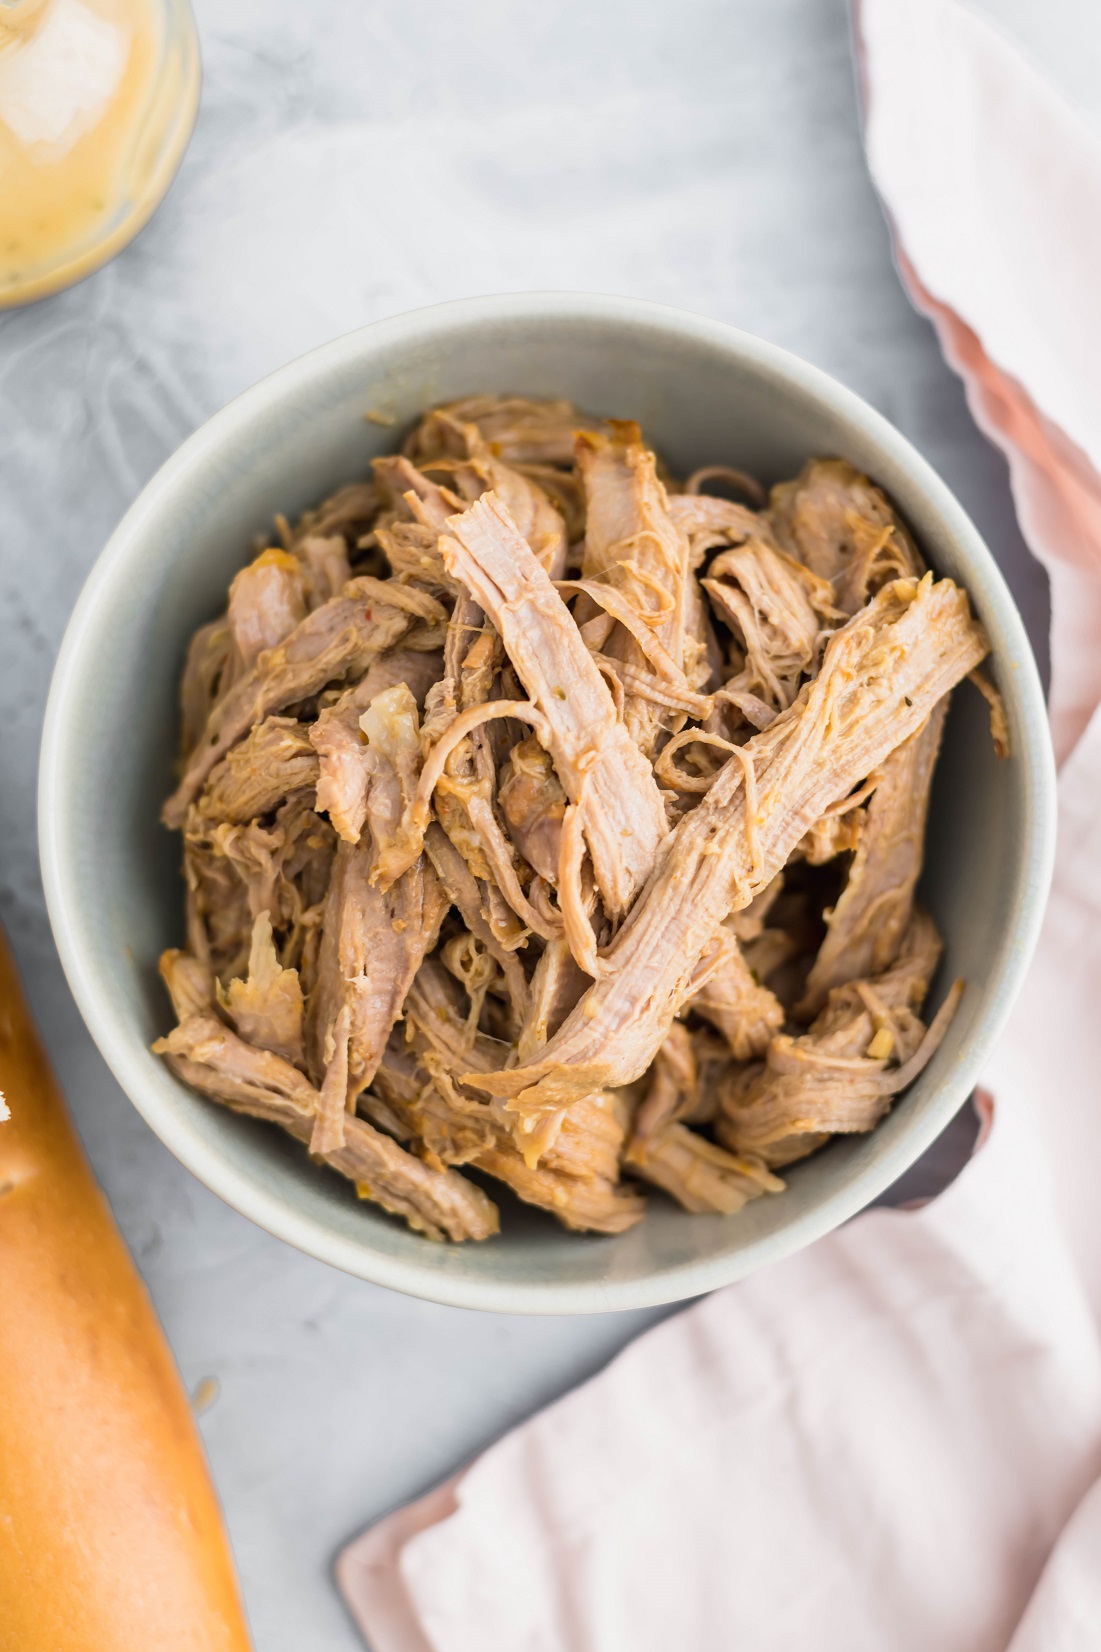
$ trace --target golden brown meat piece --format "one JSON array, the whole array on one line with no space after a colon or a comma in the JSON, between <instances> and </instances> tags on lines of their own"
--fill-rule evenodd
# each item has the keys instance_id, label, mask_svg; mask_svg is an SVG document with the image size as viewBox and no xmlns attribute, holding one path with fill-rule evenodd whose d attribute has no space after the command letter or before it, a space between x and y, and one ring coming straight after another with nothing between
<instances>
[{"instance_id":1,"label":"golden brown meat piece","mask_svg":"<svg viewBox=\"0 0 1101 1652\"><path fill-rule=\"evenodd\" d=\"M187 762L201 737L214 705L228 690L242 669L227 617L223 616L199 628L190 641L181 684L181 758Z\"/></svg>"},{"instance_id":2,"label":"golden brown meat piece","mask_svg":"<svg viewBox=\"0 0 1101 1652\"><path fill-rule=\"evenodd\" d=\"M768 518L780 544L816 575L830 583L835 604L845 614L855 614L884 584L897 577L920 576L925 566L910 535L881 490L844 459L811 459L797 478L772 489Z\"/></svg>"},{"instance_id":3,"label":"golden brown meat piece","mask_svg":"<svg viewBox=\"0 0 1101 1652\"><path fill-rule=\"evenodd\" d=\"M317 692L330 683L363 673L372 660L398 642L416 617L407 600L380 601L379 582L369 578L351 581L342 594L306 616L279 645L264 652L213 707L177 790L163 807L164 823L178 828L211 770L257 721Z\"/></svg>"},{"instance_id":4,"label":"golden brown meat piece","mask_svg":"<svg viewBox=\"0 0 1101 1652\"><path fill-rule=\"evenodd\" d=\"M735 708L752 728L763 728L792 703L802 681L814 663L823 626L821 582L761 536L721 553L715 558L702 582L717 614L732 632L741 662L738 670L718 690L718 700Z\"/></svg>"},{"instance_id":5,"label":"golden brown meat piece","mask_svg":"<svg viewBox=\"0 0 1101 1652\"><path fill-rule=\"evenodd\" d=\"M487 1196L453 1170L432 1168L360 1118L348 1118L342 1145L323 1154L325 1162L355 1183L358 1195L405 1219L413 1229L432 1239L484 1239L498 1230L497 1210ZM319 1093L297 1069L278 1055L252 1048L213 1015L191 1016L153 1046L185 1082L238 1112L275 1123L306 1144L312 1140Z\"/></svg>"},{"instance_id":6,"label":"golden brown meat piece","mask_svg":"<svg viewBox=\"0 0 1101 1652\"><path fill-rule=\"evenodd\" d=\"M461 1067L474 1063L488 1071L497 1058L491 1041L469 1029L451 986L433 960L427 960L419 972L407 1000L406 1023L410 1039L391 1038L374 1087L385 1111L378 1112L374 1096L363 1097L361 1107L404 1139L419 1139L431 1157L443 1164L469 1164L506 1183L522 1200L550 1211L570 1229L611 1233L623 1231L641 1217L645 1206L637 1193L616 1186L627 1115L616 1096L603 1094L582 1098L565 1112L554 1139L536 1164L518 1150L507 1111L498 1103L481 1100L453 1077Z\"/></svg>"},{"instance_id":7,"label":"golden brown meat piece","mask_svg":"<svg viewBox=\"0 0 1101 1652\"><path fill-rule=\"evenodd\" d=\"M458 911L468 932L483 945L500 970L504 986L510 1000L516 1025L521 1025L529 1012L530 999L527 979L515 949L502 944L498 927L490 920L488 888L474 877L469 866L439 825L433 821L425 833L425 853L437 874L448 900Z\"/></svg>"},{"instance_id":8,"label":"golden brown meat piece","mask_svg":"<svg viewBox=\"0 0 1101 1652\"><path fill-rule=\"evenodd\" d=\"M530 865L549 882L556 883L560 863L562 826L568 799L555 771L552 758L532 736L513 747L501 779L498 796L511 838Z\"/></svg>"},{"instance_id":9,"label":"golden brown meat piece","mask_svg":"<svg viewBox=\"0 0 1101 1652\"><path fill-rule=\"evenodd\" d=\"M446 417L446 423L430 414L420 423L406 444L405 453L419 464L450 452L450 428L457 424L475 424L483 439L502 460L514 465L568 466L573 462L575 434L580 430L598 432L604 427L565 401L544 401L518 397L475 396L441 407L438 412Z\"/></svg>"},{"instance_id":10,"label":"golden brown meat piece","mask_svg":"<svg viewBox=\"0 0 1101 1652\"><path fill-rule=\"evenodd\" d=\"M305 1067L303 1028L304 1000L298 971L281 967L273 942L269 914L263 911L254 923L247 978L232 978L227 988L219 992L219 1002L238 1033L249 1044L272 1052L300 1067Z\"/></svg>"},{"instance_id":11,"label":"golden brown meat piece","mask_svg":"<svg viewBox=\"0 0 1101 1652\"><path fill-rule=\"evenodd\" d=\"M912 919L915 888L922 868L929 795L949 699L946 695L934 708L926 724L889 755L879 772L846 885L832 910L826 915L827 933L810 972L800 1013L809 1018L822 1007L831 989L852 980L881 974L894 960Z\"/></svg>"},{"instance_id":12,"label":"golden brown meat piece","mask_svg":"<svg viewBox=\"0 0 1101 1652\"><path fill-rule=\"evenodd\" d=\"M769 1171L763 1160L729 1151L680 1123L670 1122L646 1140L633 1140L624 1157L624 1165L632 1172L668 1192L684 1209L694 1213L736 1214L748 1201L766 1193L782 1192L785 1184Z\"/></svg>"},{"instance_id":13,"label":"golden brown meat piece","mask_svg":"<svg viewBox=\"0 0 1101 1652\"><path fill-rule=\"evenodd\" d=\"M716 1127L720 1140L734 1151L757 1154L770 1165L782 1166L814 1150L829 1134L870 1131L890 1105L891 1097L916 1077L943 1035L961 990L958 982L928 1030L919 1017L940 953L940 941L930 917L915 913L899 957L889 970L871 980L853 982L830 991L825 1007L808 1032L800 1036L780 1035L773 1040L764 1063L747 1067L730 1079L724 1091Z\"/></svg>"},{"instance_id":14,"label":"golden brown meat piece","mask_svg":"<svg viewBox=\"0 0 1101 1652\"><path fill-rule=\"evenodd\" d=\"M294 555L282 549L265 549L254 561L239 572L229 588L228 619L238 654L246 669L252 668L262 652L277 646L301 623L307 611L305 582L301 565Z\"/></svg>"},{"instance_id":15,"label":"golden brown meat piece","mask_svg":"<svg viewBox=\"0 0 1101 1652\"><path fill-rule=\"evenodd\" d=\"M577 459L586 494L586 521L581 590L601 611L591 621L602 653L634 671L654 675L674 686L691 687L684 673L689 565L688 537L669 513L666 491L656 474L655 454L644 445L637 424L613 423L611 436L583 434L577 438ZM654 756L661 731L682 726L684 716L625 686L623 719L632 738L647 756Z\"/></svg>"},{"instance_id":16,"label":"golden brown meat piece","mask_svg":"<svg viewBox=\"0 0 1101 1652\"><path fill-rule=\"evenodd\" d=\"M277 935L281 961L287 966L297 965L327 889L334 847L332 828L311 809L309 790L296 792L268 819L241 824L205 820L196 808L189 812L184 832L184 873L187 886L188 950L208 964L223 983L245 970L255 919L266 910Z\"/></svg>"},{"instance_id":17,"label":"golden brown meat piece","mask_svg":"<svg viewBox=\"0 0 1101 1652\"><path fill-rule=\"evenodd\" d=\"M681 1120L696 1117L701 1110L701 1074L691 1034L675 1022L655 1059L650 1087L637 1113L634 1128L622 1158L628 1171L662 1188L692 1213L735 1214L748 1200L766 1192L783 1191L783 1183L769 1173L761 1160L735 1155L687 1127Z\"/></svg>"},{"instance_id":18,"label":"golden brown meat piece","mask_svg":"<svg viewBox=\"0 0 1101 1652\"><path fill-rule=\"evenodd\" d=\"M689 999L689 1006L723 1034L735 1060L746 1061L763 1054L771 1038L783 1024L784 1012L779 1000L754 974L735 935L724 923L717 931L713 945L720 957L704 985Z\"/></svg>"},{"instance_id":19,"label":"golden brown meat piece","mask_svg":"<svg viewBox=\"0 0 1101 1652\"><path fill-rule=\"evenodd\" d=\"M385 892L371 878L374 845L366 834L355 847L342 843L338 848L324 915L320 947L307 1024L309 1069L321 1084L334 1058L347 1060L345 1092L331 1103L324 1117L325 1140L339 1142L345 1106L351 1111L359 1094L371 1082L410 985L425 956L434 947L447 903L434 870L422 857ZM346 1011L346 1055L341 1055L338 1044L341 1016Z\"/></svg>"},{"instance_id":20,"label":"golden brown meat piece","mask_svg":"<svg viewBox=\"0 0 1101 1652\"><path fill-rule=\"evenodd\" d=\"M596 881L610 916L621 916L649 871L666 828L664 807L650 767L617 717L611 695L582 641L569 612L501 504L490 494L449 524L453 537L443 542L445 560L493 621L512 663L543 720L545 742L564 790L579 814L581 830L592 857Z\"/></svg>"},{"instance_id":21,"label":"golden brown meat piece","mask_svg":"<svg viewBox=\"0 0 1101 1652\"><path fill-rule=\"evenodd\" d=\"M401 683L407 686L417 707L423 707L425 695L440 674L441 654L398 647L372 663L357 684L341 693L334 704L321 710L316 720L309 727L307 736L317 758L317 811L327 814L340 837L350 842L357 842L366 818L370 773L361 718L377 695Z\"/></svg>"},{"instance_id":22,"label":"golden brown meat piece","mask_svg":"<svg viewBox=\"0 0 1101 1652\"><path fill-rule=\"evenodd\" d=\"M311 743L312 729L290 717L270 717L258 722L214 769L196 803L197 816L209 821L245 824L273 812L295 792L310 792L317 786L320 772L317 755Z\"/></svg>"}]
</instances>

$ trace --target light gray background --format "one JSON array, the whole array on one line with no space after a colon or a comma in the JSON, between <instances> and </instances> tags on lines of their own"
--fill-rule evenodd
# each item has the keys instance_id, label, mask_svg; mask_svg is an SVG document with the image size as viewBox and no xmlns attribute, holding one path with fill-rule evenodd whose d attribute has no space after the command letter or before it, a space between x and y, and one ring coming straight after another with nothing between
<instances>
[{"instance_id":1,"label":"light gray background","mask_svg":"<svg viewBox=\"0 0 1101 1652\"><path fill-rule=\"evenodd\" d=\"M343 1277L285 1248L218 1203L167 1155L113 1083L76 1014L52 947L40 887L35 837L36 754L51 667L74 598L104 540L141 485L187 433L249 382L312 344L379 315L470 292L547 287L622 291L699 310L765 335L833 372L893 419L936 466L980 524L1015 589L1044 664L1047 592L1015 526L1003 463L977 433L926 324L909 309L892 270L887 233L862 163L845 0L546 0L538 8L486 0L455 8L418 0L205 0L198 8L206 75L200 122L182 172L155 221L115 264L72 291L0 321L0 903L38 1016L93 1160L150 1287L190 1387L213 1375L220 1395L201 1421L236 1550L259 1652L350 1652L358 1643L327 1575L334 1548L365 1522L429 1486L521 1417L597 1368L657 1315L513 1321L421 1304ZM910 1185L934 1186L967 1134L964 1129Z\"/></svg>"}]
</instances>

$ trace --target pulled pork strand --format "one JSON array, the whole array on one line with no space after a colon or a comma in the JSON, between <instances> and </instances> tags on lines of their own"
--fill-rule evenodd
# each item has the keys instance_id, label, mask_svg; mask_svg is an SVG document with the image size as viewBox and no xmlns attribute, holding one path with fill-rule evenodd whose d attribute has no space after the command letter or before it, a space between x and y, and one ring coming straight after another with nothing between
<instances>
[{"instance_id":1,"label":"pulled pork strand","mask_svg":"<svg viewBox=\"0 0 1101 1652\"><path fill-rule=\"evenodd\" d=\"M644 631L625 626L617 608L608 607L603 653L637 671L646 672L654 659L652 645L659 645L674 674L683 675L689 570L688 538L669 511L667 494L656 473L655 455L644 445L636 423L612 423L612 436L581 434L577 440L577 459L586 494L586 528L582 568L582 590L601 583L638 616ZM644 696L627 691L623 718L628 731L646 756L653 756L662 730L679 727L684 717Z\"/></svg>"},{"instance_id":2,"label":"pulled pork strand","mask_svg":"<svg viewBox=\"0 0 1101 1652\"><path fill-rule=\"evenodd\" d=\"M622 916L649 870L666 829L664 807L651 769L617 717L610 692L583 644L570 613L503 506L491 493L449 524L452 536L441 543L445 561L493 620L511 662L545 720L545 742L567 796L581 811L584 835L592 858L595 878L610 916Z\"/></svg>"},{"instance_id":3,"label":"pulled pork strand","mask_svg":"<svg viewBox=\"0 0 1101 1652\"><path fill-rule=\"evenodd\" d=\"M919 1018L940 953L940 941L931 919L921 911L915 913L897 961L880 976L831 989L822 1013L803 1036L779 1035L771 1042L764 1063L745 1068L730 1081L722 1097L717 1134L733 1150L758 1154L770 1165L785 1165L815 1149L828 1134L869 1131L888 1108L892 1096L915 1077L942 1039L963 989L957 981L928 1029Z\"/></svg>"},{"instance_id":4,"label":"pulled pork strand","mask_svg":"<svg viewBox=\"0 0 1101 1652\"><path fill-rule=\"evenodd\" d=\"M459 1240L488 1238L499 1229L498 1211L485 1194L453 1170L431 1168L361 1118L347 1119L343 1144L323 1154L324 1162L355 1183L360 1198L372 1200L429 1238ZM237 1112L275 1123L304 1143L310 1144L319 1100L318 1092L297 1069L276 1055L253 1049L210 1014L191 1017L152 1046L187 1083Z\"/></svg>"},{"instance_id":5,"label":"pulled pork strand","mask_svg":"<svg viewBox=\"0 0 1101 1652\"><path fill-rule=\"evenodd\" d=\"M409 628L414 615L406 605L378 602L378 581L358 578L345 587L343 593L306 616L278 645L261 653L255 663L211 709L205 727L178 788L164 806L163 817L166 825L179 827L211 770L257 721L315 693L333 681L363 672L373 659L394 645Z\"/></svg>"},{"instance_id":6,"label":"pulled pork strand","mask_svg":"<svg viewBox=\"0 0 1101 1652\"><path fill-rule=\"evenodd\" d=\"M894 961L910 923L916 886L922 868L929 795L949 700L947 694L933 709L925 725L890 753L879 772L845 886L833 909L826 914L827 933L810 972L800 1013L808 1018L822 1007L830 990L847 982L881 973Z\"/></svg>"}]
</instances>

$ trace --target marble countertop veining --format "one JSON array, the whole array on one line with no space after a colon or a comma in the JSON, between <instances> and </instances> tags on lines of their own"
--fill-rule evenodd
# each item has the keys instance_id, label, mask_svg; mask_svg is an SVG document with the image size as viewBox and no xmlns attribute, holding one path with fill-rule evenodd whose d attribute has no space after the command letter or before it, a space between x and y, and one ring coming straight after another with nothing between
<instances>
[{"instance_id":1,"label":"marble countertop veining","mask_svg":"<svg viewBox=\"0 0 1101 1652\"><path fill-rule=\"evenodd\" d=\"M351 1652L359 1644L330 1583L329 1563L338 1543L377 1514L426 1488L520 1418L598 1368L657 1313L550 1320L489 1317L417 1302L345 1277L281 1245L209 1195L159 1144L113 1082L75 1011L53 949L42 900L35 835L36 756L51 667L77 591L112 527L155 468L203 419L260 375L330 335L400 309L481 291L555 287L626 292L708 313L767 336L836 374L897 422L955 489L996 551L1046 657L1047 588L1018 535L1002 460L978 434L927 325L908 308L891 265L887 233L862 162L845 0L548 1L538 8L481 0L460 8L404 1L199 0L205 81L199 124L180 175L155 220L116 262L68 293L0 319L0 902L35 1008L94 1163L154 1296L189 1385L214 1376L219 1394L201 1422L235 1545L259 1652ZM923 1174L933 1182L959 1147L959 1131Z\"/></svg>"}]
</instances>

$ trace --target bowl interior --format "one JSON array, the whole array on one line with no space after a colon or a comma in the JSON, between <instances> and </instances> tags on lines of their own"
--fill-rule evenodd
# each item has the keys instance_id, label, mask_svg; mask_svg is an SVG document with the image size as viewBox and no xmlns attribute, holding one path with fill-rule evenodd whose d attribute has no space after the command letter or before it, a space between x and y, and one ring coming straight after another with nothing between
<instances>
[{"instance_id":1,"label":"bowl interior","mask_svg":"<svg viewBox=\"0 0 1101 1652\"><path fill-rule=\"evenodd\" d=\"M817 1236L871 1199L920 1154L966 1097L1025 965L1042 904L1050 850L1050 770L1042 698L1024 631L995 566L959 507L903 440L863 404L809 368L729 329L648 306L572 298L531 298L450 306L365 329L289 366L238 400L192 438L139 499L94 571L71 623L52 692L43 757L43 871L60 951L82 1011L124 1089L173 1151L219 1194L282 1237L354 1273L445 1302L527 1311L618 1308L686 1296L728 1280ZM994 672L1007 700L1013 757L995 759L984 704L966 683L955 694L937 778L922 891L947 943L933 998L958 974L969 986L948 1038L920 1080L872 1135L839 1141L788 1174L788 1191L729 1218L688 1215L656 1195L647 1221L620 1239L579 1237L504 1196L504 1232L484 1245L434 1246L357 1199L347 1183L310 1165L301 1149L265 1125L239 1119L188 1091L147 1048L172 1020L155 968L158 953L183 935L177 838L158 825L159 805L172 786L179 674L189 634L223 607L228 581L278 510L292 517L396 446L407 424L432 403L484 389L568 397L592 412L637 418L675 473L727 460L771 482L793 474L810 454L840 453L870 473L901 507L933 567L963 580L992 637Z\"/></svg>"}]
</instances>

